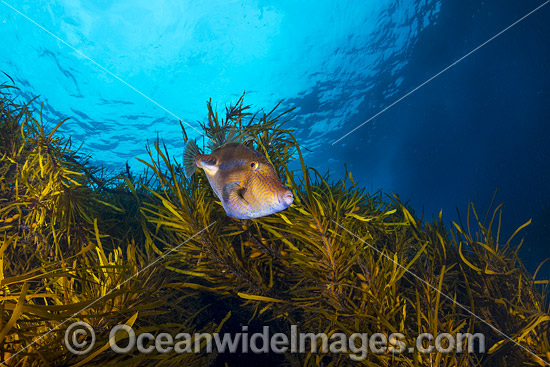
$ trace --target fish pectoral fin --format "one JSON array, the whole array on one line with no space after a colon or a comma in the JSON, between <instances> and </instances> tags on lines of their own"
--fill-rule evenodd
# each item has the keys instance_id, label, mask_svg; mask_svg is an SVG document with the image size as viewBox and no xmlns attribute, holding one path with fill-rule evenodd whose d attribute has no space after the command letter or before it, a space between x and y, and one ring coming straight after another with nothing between
<instances>
[{"instance_id":1,"label":"fish pectoral fin","mask_svg":"<svg viewBox=\"0 0 550 367\"><path fill-rule=\"evenodd\" d=\"M242 187L239 182L234 182L224 186L222 194L222 198L224 202L229 202L233 200L243 201L248 204L245 198L244 199L244 194L246 191L246 187Z\"/></svg>"},{"instance_id":2,"label":"fish pectoral fin","mask_svg":"<svg viewBox=\"0 0 550 367\"><path fill-rule=\"evenodd\" d=\"M240 199L241 200L248 204L247 200L244 197L245 191L246 193L246 188L243 187L238 190L237 189L236 195L238 195Z\"/></svg>"}]
</instances>

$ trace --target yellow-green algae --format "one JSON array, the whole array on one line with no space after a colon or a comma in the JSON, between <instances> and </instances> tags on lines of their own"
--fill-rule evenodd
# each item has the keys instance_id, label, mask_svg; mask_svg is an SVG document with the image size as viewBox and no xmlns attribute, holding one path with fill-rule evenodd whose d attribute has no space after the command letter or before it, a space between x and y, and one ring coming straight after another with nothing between
<instances>
[{"instance_id":1,"label":"yellow-green algae","mask_svg":"<svg viewBox=\"0 0 550 367\"><path fill-rule=\"evenodd\" d=\"M229 324L235 319L271 327L271 332L290 332L290 325L297 324L300 332L351 333L402 332L411 346L419 333L485 333L488 353L437 353L369 354L365 361L353 362L343 354L289 353L275 360L290 366L530 366L545 365L550 359L550 323L547 282L537 280L525 270L517 254L522 241L500 238L500 206L481 219L471 203L464 222L446 230L441 213L430 221L420 220L396 198L366 191L354 183L351 173L337 182L306 166L292 132L283 128L290 111L251 114L241 99L220 118L208 102L208 120L203 126L206 136L215 138L232 126L254 138L246 144L269 156L279 175L295 196L295 204L283 212L256 220L240 221L226 217L202 173L185 180L181 167L157 140L149 150L148 171L138 177L129 171L113 176L92 165L68 140L55 134L62 122L47 130L40 112L13 100L12 86L0 87L0 315L0 359L8 366L110 365L131 366L164 366L245 365L223 353L116 354L108 348L109 329L118 324L132 325L136 332L230 332ZM67 326L78 319L93 325L98 339L90 355L74 356L62 343ZM493 330L488 324L508 335L539 357L531 355ZM484 319L487 325L440 294L437 289ZM300 159L302 170L297 175L287 167L290 159ZM418 279L396 265L391 259L415 273Z\"/></svg>"}]
</instances>

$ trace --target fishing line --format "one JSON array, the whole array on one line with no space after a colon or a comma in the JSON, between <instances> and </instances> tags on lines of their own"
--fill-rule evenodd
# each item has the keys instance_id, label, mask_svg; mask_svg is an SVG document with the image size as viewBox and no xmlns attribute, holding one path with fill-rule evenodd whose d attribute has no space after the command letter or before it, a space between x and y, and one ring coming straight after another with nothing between
<instances>
[{"instance_id":1,"label":"fishing line","mask_svg":"<svg viewBox=\"0 0 550 367\"><path fill-rule=\"evenodd\" d=\"M459 63L498 37L525 19L539 10L550 2L549 0L544 3L521 18L480 45L442 70L397 100L356 127L332 143L334 145L348 136L366 124L386 111L421 88L439 76Z\"/></svg>"},{"instance_id":2,"label":"fishing line","mask_svg":"<svg viewBox=\"0 0 550 367\"><path fill-rule=\"evenodd\" d=\"M116 289L122 286L145 270L147 269L166 257L169 254L173 252L183 245L209 228L218 221L214 221L204 228L175 247L169 250L164 253L159 257L121 283L114 287L106 293L92 302L88 305L80 310L76 312L62 322L50 329L44 334L26 346L22 349L13 354L5 360L0 362L0 366L4 365L15 356L24 351L53 332L59 329L59 327L65 324L79 314L89 308L96 303L111 293Z\"/></svg>"},{"instance_id":3,"label":"fishing line","mask_svg":"<svg viewBox=\"0 0 550 367\"><path fill-rule=\"evenodd\" d=\"M394 260L386 254L365 241L340 224L334 220L332 220L335 224L350 234L357 239L371 248L391 261L397 266L413 276L420 281L429 287L437 292L442 296L450 301L454 304L458 306L465 311L476 318L483 323L488 326L499 334L520 347L535 357L541 362L550 367L550 363L543 360L533 352L529 349L513 339L509 336L488 322L484 319L474 313L468 308L460 303L456 301L411 271Z\"/></svg>"},{"instance_id":4,"label":"fishing line","mask_svg":"<svg viewBox=\"0 0 550 367\"><path fill-rule=\"evenodd\" d=\"M17 9L3 0L0 1L4 4L49 34L91 62L104 71L124 84L166 112L179 120L197 132L201 135L205 135L181 118L139 90L100 64L53 33Z\"/></svg>"}]
</instances>

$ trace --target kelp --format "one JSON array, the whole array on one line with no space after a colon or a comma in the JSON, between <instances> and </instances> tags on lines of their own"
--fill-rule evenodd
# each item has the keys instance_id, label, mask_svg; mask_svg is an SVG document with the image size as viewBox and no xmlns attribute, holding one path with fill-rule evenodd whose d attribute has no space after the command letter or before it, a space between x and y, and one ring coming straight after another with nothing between
<instances>
[{"instance_id":1,"label":"kelp","mask_svg":"<svg viewBox=\"0 0 550 367\"><path fill-rule=\"evenodd\" d=\"M141 227L147 225L140 213L143 190L130 190L134 186L128 176L116 176L106 180L98 176L99 170L88 163L88 159L71 147L71 141L54 135L61 123L47 132L40 112L38 120L28 104L19 104L12 100L7 87L1 87L0 105L0 191L0 283L2 290L0 301L1 322L0 327L0 360L9 366L75 365L86 360L70 353L63 345L63 334L73 321L84 321L93 326L97 333L96 350L108 344L110 328L133 319L134 328L177 332L191 330L213 332L223 324L221 319L216 323L201 310L206 307L197 291L177 292L179 276L161 266L149 266L158 258ZM107 350L93 359L134 366L163 364L164 357L143 362L144 356L119 355ZM215 355L182 354L173 359L184 365L196 361L213 359Z\"/></svg>"},{"instance_id":2,"label":"kelp","mask_svg":"<svg viewBox=\"0 0 550 367\"><path fill-rule=\"evenodd\" d=\"M550 359L550 320L548 304L548 283L529 274L518 257L517 231L510 239L500 239L501 206L481 219L472 203L464 220L447 229L441 212L429 222L419 218L397 197L368 192L355 183L350 171L338 181L307 166L298 143L285 124L291 117L291 110L252 113L241 97L221 118L209 100L206 121L201 123L206 138L215 143L224 134L236 134L250 147L268 156L285 185L291 189L296 200L288 210L255 220L237 220L227 217L202 172L186 180L181 165L157 139L147 149L150 158L142 161L147 170L138 177L128 169L110 176L72 147L72 141L56 134L63 121L48 130L40 112L13 100L13 87L2 86L0 110L0 224L1 294L0 357L8 366L88 365L153 366L244 365L251 355L241 354L238 362L225 353L116 354L108 348L109 330L117 324L131 325L137 333L241 332L239 324L268 325L271 332L291 333L291 325L297 325L300 333L369 333L402 333L409 347L421 333L484 333L487 353L419 353L369 353L363 361L351 361L349 353L290 353L262 360L262 364L298 366L490 366L545 365ZM63 343L64 332L72 321L84 321L93 326L98 340L88 356L73 356Z\"/></svg>"}]
</instances>

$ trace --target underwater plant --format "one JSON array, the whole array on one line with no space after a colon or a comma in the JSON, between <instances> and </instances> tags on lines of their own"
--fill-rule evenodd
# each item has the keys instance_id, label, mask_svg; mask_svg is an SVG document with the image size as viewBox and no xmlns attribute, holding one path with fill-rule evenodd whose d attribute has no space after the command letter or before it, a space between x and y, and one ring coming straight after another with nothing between
<instances>
[{"instance_id":1,"label":"underwater plant","mask_svg":"<svg viewBox=\"0 0 550 367\"><path fill-rule=\"evenodd\" d=\"M201 124L207 138L216 144L232 130L250 138L242 143L265 157L285 186L291 190L295 202L286 210L254 219L229 218L219 197L212 191L207 175L200 171L186 179L183 162L177 162L157 139L148 149L149 159L141 161L148 169L138 177L129 170L112 175L96 167L67 139L55 134L63 122L47 130L40 112L13 99L14 87L0 87L0 269L0 358L7 366L104 365L137 366L238 366L263 364L297 366L544 366L550 362L550 316L547 281L538 280L525 269L517 253L521 244L516 238L521 227L507 240L500 237L501 206L481 218L471 202L465 219L447 230L441 212L430 221L419 217L397 197L368 192L354 181L351 171L337 180L306 165L299 144L285 124L291 117L290 110L252 113L241 97L221 118L208 100L206 121ZM240 332L242 324L290 334L296 325L303 334L403 333L407 345L414 345L414 338L423 333L483 333L486 337L486 353L431 352L391 353L369 353L359 360L350 359L351 352L323 353L320 339L317 352L237 356L217 352L145 354L134 351L119 355L109 348L109 330L122 323L152 334ZM72 321L84 321L93 326L97 338L93 351L83 356L71 354L62 339ZM291 161L297 160L300 168L293 171Z\"/></svg>"}]
</instances>

